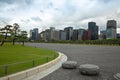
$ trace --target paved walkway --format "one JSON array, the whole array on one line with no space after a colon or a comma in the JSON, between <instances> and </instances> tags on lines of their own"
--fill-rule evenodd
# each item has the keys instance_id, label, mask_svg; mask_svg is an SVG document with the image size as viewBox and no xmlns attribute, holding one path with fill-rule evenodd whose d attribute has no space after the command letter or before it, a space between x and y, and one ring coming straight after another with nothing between
<instances>
[{"instance_id":1,"label":"paved walkway","mask_svg":"<svg viewBox=\"0 0 120 80\"><path fill-rule=\"evenodd\" d=\"M44 48L50 49L62 52L66 55L67 55L69 61L70 60L77 61L79 65L82 64L88 63L90 64L94 64L98 65L101 69L100 70L100 75L98 76L89 76L81 75L78 70L79 69L72 70L68 70L60 68L54 72L43 78L40 80L113 80L113 75L119 72L120 72L120 46L102 46L98 45L100 46L94 45L82 45L66 44L55 44L49 43L51 44L43 43L27 43L26 45L34 46Z\"/></svg>"},{"instance_id":2,"label":"paved walkway","mask_svg":"<svg viewBox=\"0 0 120 80\"><path fill-rule=\"evenodd\" d=\"M62 53L59 54L62 54L62 58L61 59L58 63L47 69L43 71L32 76L24 79L22 80L39 80L44 77L53 72L61 67L61 64L67 60L67 56Z\"/></svg>"}]
</instances>

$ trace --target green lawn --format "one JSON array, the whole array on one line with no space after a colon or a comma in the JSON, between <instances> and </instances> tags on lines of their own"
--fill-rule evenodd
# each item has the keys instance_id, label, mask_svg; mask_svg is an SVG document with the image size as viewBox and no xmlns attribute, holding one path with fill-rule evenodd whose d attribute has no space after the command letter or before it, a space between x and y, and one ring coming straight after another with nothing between
<instances>
[{"instance_id":1,"label":"green lawn","mask_svg":"<svg viewBox=\"0 0 120 80\"><path fill-rule=\"evenodd\" d=\"M49 50L38 48L27 46L22 46L17 44L13 46L14 45L9 44L5 44L1 47L0 45L0 77L3 76L13 73L20 71L36 66L47 62L51 60L52 60L58 56L58 55L55 51Z\"/></svg>"}]
</instances>

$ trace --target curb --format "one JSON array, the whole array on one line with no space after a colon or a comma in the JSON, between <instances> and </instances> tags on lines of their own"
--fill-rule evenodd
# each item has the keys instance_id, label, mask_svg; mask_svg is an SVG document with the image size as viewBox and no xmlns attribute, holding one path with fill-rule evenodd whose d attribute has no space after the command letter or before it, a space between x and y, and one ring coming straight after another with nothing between
<instances>
[{"instance_id":1,"label":"curb","mask_svg":"<svg viewBox=\"0 0 120 80\"><path fill-rule=\"evenodd\" d=\"M65 62L66 60L67 62L67 55L66 57L63 53L59 52L58 51L59 56L55 59L49 62L44 64L30 69L23 71L13 74L0 78L0 80L38 80L46 76L56 70L61 67L61 63ZM51 68L55 66L53 65L57 65L56 69L49 69ZM59 64L60 65L57 64L58 62Z\"/></svg>"}]
</instances>

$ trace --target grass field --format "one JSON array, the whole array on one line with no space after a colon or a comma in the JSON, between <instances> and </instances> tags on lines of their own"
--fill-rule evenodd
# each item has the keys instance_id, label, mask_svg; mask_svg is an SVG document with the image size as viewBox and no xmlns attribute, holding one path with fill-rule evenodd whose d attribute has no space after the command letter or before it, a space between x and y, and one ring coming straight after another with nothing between
<instances>
[{"instance_id":1,"label":"grass field","mask_svg":"<svg viewBox=\"0 0 120 80\"><path fill-rule=\"evenodd\" d=\"M9 44L5 44L1 47L0 45L0 77L6 75L17 72L23 70L39 65L47 62L57 57L58 55L55 51L49 50L38 48L27 46L22 46L17 44L13 46L14 45Z\"/></svg>"}]
</instances>

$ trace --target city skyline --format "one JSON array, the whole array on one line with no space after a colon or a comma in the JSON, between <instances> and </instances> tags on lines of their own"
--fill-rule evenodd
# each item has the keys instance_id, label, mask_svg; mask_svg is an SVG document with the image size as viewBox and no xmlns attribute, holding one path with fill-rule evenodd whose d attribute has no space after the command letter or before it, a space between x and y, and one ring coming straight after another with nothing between
<instances>
[{"instance_id":1,"label":"city skyline","mask_svg":"<svg viewBox=\"0 0 120 80\"><path fill-rule=\"evenodd\" d=\"M38 28L34 28L33 30L30 30L30 40L42 40L46 41L53 40L94 40L109 39L115 39L119 37L116 31L117 23L115 20L108 20L107 23L106 30L104 30L100 31L100 35L99 32L99 26L95 23L97 22L88 22L88 29L81 28L77 29L75 29L72 27L71 26L67 27L66 27L63 29L57 30L59 29L55 29L55 27L51 27L48 29L46 29L46 30L39 33L38 34ZM37 33L37 35L39 34L39 36L36 36Z\"/></svg>"},{"instance_id":2,"label":"city skyline","mask_svg":"<svg viewBox=\"0 0 120 80\"><path fill-rule=\"evenodd\" d=\"M1 10L0 17L0 27L7 25L5 24L10 24L17 23L20 25L21 29L28 31L34 28L38 28L40 32L50 27L54 27L57 29L62 29L65 27L70 26L78 29L79 28L83 28L87 29L88 25L87 26L88 22L94 21L98 25L100 29L98 30L105 30L106 28L106 24L107 20L111 20L113 19L117 21L117 25L118 33L120 33L120 22L119 18L120 12L120 4L119 6L120 0L62 0L58 1L54 0L45 0L47 1L41 0L0 0L0 12Z\"/></svg>"}]
</instances>

